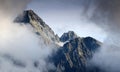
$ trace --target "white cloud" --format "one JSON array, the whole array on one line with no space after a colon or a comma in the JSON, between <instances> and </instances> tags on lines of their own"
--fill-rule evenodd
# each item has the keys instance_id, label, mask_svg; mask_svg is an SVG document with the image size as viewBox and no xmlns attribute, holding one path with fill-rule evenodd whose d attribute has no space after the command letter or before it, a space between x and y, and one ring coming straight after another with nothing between
<instances>
[{"instance_id":1,"label":"white cloud","mask_svg":"<svg viewBox=\"0 0 120 72\"><path fill-rule=\"evenodd\" d=\"M18 11L23 11L23 10L28 2L27 0L18 1L14 0L4 0L6 1L0 0L0 10L1 8L0 17L0 21L1 19L0 26L0 72L41 72L45 71L46 72L50 69L54 69L55 68L53 64L49 62L47 62L47 58L52 52L55 48L55 45L49 44L51 45L45 45L43 39L35 34L33 31L32 27L28 25L28 26L16 23L13 23L13 21L14 17L20 12ZM34 66L34 62L38 62L38 67L36 67ZM20 6L16 7L14 6L14 3L18 4ZM5 9L8 8L8 10ZM17 10L18 12L16 12ZM15 12L15 15L14 14Z\"/></svg>"}]
</instances>

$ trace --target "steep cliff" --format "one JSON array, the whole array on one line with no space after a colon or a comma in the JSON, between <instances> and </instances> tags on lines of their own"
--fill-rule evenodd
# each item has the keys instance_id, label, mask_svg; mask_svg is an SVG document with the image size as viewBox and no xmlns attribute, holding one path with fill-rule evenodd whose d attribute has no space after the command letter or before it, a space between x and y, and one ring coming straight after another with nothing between
<instances>
[{"instance_id":1,"label":"steep cliff","mask_svg":"<svg viewBox=\"0 0 120 72\"><path fill-rule=\"evenodd\" d=\"M98 41L91 37L82 38L78 37L72 39L70 38L71 39L68 38L69 41L66 43L65 43L63 47L58 50L56 54L52 57L52 59L56 66L57 67L56 72L100 72L101 70L97 67L92 67L92 64L91 67L93 68L89 68L88 65L88 61L93 57L94 53L98 51L100 46L101 46L102 43Z\"/></svg>"},{"instance_id":2,"label":"steep cliff","mask_svg":"<svg viewBox=\"0 0 120 72\"><path fill-rule=\"evenodd\" d=\"M27 24L31 24L31 26L35 29L33 30L37 33L36 34L41 36L45 41L46 42L48 43L53 42L59 42L59 38L58 35L55 35L53 30L43 21L40 17L31 10L27 10L25 11L16 18L14 22Z\"/></svg>"},{"instance_id":3,"label":"steep cliff","mask_svg":"<svg viewBox=\"0 0 120 72\"><path fill-rule=\"evenodd\" d=\"M102 70L98 67L94 66L92 68L92 64L90 69L88 66L88 61L93 57L94 53L98 51L100 46L101 46L102 43L98 41L91 37L87 37L83 38L76 35L77 34L72 31L70 31L68 32L63 34L60 38L56 35L55 35L53 30L36 14L31 10L26 10L28 11L25 11L20 15L16 18L14 22L27 24L30 24L33 28L36 34L40 36L44 39L45 43L52 43L50 42L55 43L57 42L66 43L62 46L64 47L59 46L60 48L55 52L57 53L52 53L54 54L50 57L48 57L48 60L54 64L56 68L55 70L50 70L50 72L99 72ZM40 63L36 62L34 64L35 67L39 66L39 64ZM23 63L17 62L15 62L16 65L20 65Z\"/></svg>"}]
</instances>

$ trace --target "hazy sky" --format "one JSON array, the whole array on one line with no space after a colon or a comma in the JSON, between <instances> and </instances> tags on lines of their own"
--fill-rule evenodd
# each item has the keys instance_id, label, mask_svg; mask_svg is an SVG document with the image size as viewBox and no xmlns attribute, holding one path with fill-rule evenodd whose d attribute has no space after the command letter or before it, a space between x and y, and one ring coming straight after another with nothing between
<instances>
[{"instance_id":1,"label":"hazy sky","mask_svg":"<svg viewBox=\"0 0 120 72\"><path fill-rule=\"evenodd\" d=\"M101 41L105 40L101 46L100 51L96 53L92 60L94 62L91 64L96 64L101 67L104 68L110 72L120 72L120 38L119 40L120 34L120 0L33 0L29 5L29 1L31 0L0 0L0 21L1 19L0 26L0 64L1 72L11 72L9 71L16 72L20 72L24 71L24 72L28 71L34 72L32 71L38 72L42 71L47 72L46 69L49 70L49 68L55 69L53 64L51 67L51 63L47 62L46 61L46 57L47 59L50 54L51 56L53 49L59 49L50 44L50 46L44 45L44 41L33 33L30 26L23 26L19 24L13 23L13 20L14 16L18 15L20 11L24 10L27 4L28 4L27 9L32 9L50 26L55 32L57 34L60 36L65 32L72 30L76 32L80 37L91 36ZM13 61L15 57L15 60L18 60L18 63L22 61L25 66L27 66L23 69L13 65ZM38 61L39 65L40 64L37 70L33 68L33 61ZM4 57L3 54L8 54L8 55L7 59L2 57ZM106 33L107 35L106 39L105 39ZM10 54L10 58L9 60L9 56ZM13 56L12 60L11 56ZM17 69L18 71L15 70Z\"/></svg>"},{"instance_id":2,"label":"hazy sky","mask_svg":"<svg viewBox=\"0 0 120 72\"><path fill-rule=\"evenodd\" d=\"M34 0L29 4L27 9L33 9L46 23L47 24L55 31L55 33L59 35L60 36L65 32L70 31L68 30L73 30L75 32L81 37L91 36L101 41L103 41L106 36L105 32L95 24L93 22L87 21L82 13L83 11L82 6L87 6L87 2L81 2L84 0ZM87 0L88 2L90 1L88 0Z\"/></svg>"}]
</instances>

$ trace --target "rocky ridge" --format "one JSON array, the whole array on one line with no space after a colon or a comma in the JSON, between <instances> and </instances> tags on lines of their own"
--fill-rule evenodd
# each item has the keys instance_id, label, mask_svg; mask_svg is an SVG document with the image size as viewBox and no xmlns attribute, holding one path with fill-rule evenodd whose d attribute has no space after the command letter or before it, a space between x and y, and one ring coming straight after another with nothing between
<instances>
[{"instance_id":1,"label":"rocky ridge","mask_svg":"<svg viewBox=\"0 0 120 72\"><path fill-rule=\"evenodd\" d=\"M54 63L55 67L56 65L56 70L50 70L50 72L97 72L101 71L98 69L100 68L94 67L91 69L90 70L87 66L87 61L91 59L93 57L94 53L98 51L100 46L101 46L102 43L98 41L91 37L88 37L82 38L76 35L77 34L72 31L70 31L68 32L63 34L60 38L56 35L55 35L53 30L36 14L31 10L26 10L28 11L24 11L23 14L19 15L15 20L15 22L27 24L29 24L33 27L36 34L40 36L44 39L45 43L47 43L54 42L52 43L59 42L67 42L62 46L64 47L60 47L56 53L51 56L49 60Z\"/></svg>"},{"instance_id":2,"label":"rocky ridge","mask_svg":"<svg viewBox=\"0 0 120 72\"><path fill-rule=\"evenodd\" d=\"M31 10L26 10L28 11L25 11L16 18L14 22L20 23L31 24L31 25L34 29L35 33L43 38L46 43L55 42L59 42L59 38L58 35L55 35L53 30L41 19L38 15Z\"/></svg>"},{"instance_id":3,"label":"rocky ridge","mask_svg":"<svg viewBox=\"0 0 120 72\"><path fill-rule=\"evenodd\" d=\"M65 43L63 47L61 47L53 57L52 59L55 64L57 68L57 71L55 72L99 72L100 70L99 68L95 67L90 71L88 67L87 66L88 61L93 57L94 53L98 51L100 46L101 46L101 42L98 41L90 37L83 38L77 37L78 38L74 38L70 40L66 43Z\"/></svg>"}]
</instances>

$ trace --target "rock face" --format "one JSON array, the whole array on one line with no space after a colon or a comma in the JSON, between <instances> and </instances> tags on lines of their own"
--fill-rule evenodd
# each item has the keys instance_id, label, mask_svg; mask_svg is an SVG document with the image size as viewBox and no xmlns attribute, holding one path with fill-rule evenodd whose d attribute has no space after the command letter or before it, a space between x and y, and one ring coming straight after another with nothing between
<instances>
[{"instance_id":1,"label":"rock face","mask_svg":"<svg viewBox=\"0 0 120 72\"><path fill-rule=\"evenodd\" d=\"M45 42L49 43L50 42L59 42L59 37L58 36L54 34L54 32L42 19L36 14L31 10L26 10L28 11L24 11L23 14L19 15L15 20L14 22L23 23L27 24L31 24L31 25L34 29L34 30L36 33L37 34L41 36L45 41Z\"/></svg>"},{"instance_id":2,"label":"rock face","mask_svg":"<svg viewBox=\"0 0 120 72\"><path fill-rule=\"evenodd\" d=\"M29 24L33 27L36 34L40 36L44 39L46 43L53 42L53 43L58 42L67 42L62 46L64 47L59 48L59 49L56 53L51 56L49 60L56 66L56 70L54 71L53 70L49 72L98 72L102 71L97 67L88 68L87 65L88 61L92 58L94 53L98 51L100 46L101 46L101 42L98 41L91 37L82 38L77 36L73 31L69 31L68 33L64 33L60 38L56 35L54 33L52 29L37 15L31 10L26 10L28 11L24 11L23 14L19 15L15 20L15 22L27 24ZM37 62L35 62L34 65L36 67L40 64ZM22 63L18 62L14 64L19 65Z\"/></svg>"},{"instance_id":3,"label":"rock face","mask_svg":"<svg viewBox=\"0 0 120 72\"><path fill-rule=\"evenodd\" d=\"M79 37L75 38L71 40L65 44L64 45L60 50L59 49L55 56L52 57L53 61L55 64L57 68L56 72L100 72L100 69L96 67L91 68L93 69L87 67L88 60L90 60L95 52L98 50L101 44L100 42L90 37L82 38Z\"/></svg>"},{"instance_id":4,"label":"rock face","mask_svg":"<svg viewBox=\"0 0 120 72\"><path fill-rule=\"evenodd\" d=\"M60 37L60 41L63 42L71 40L78 37L77 36L73 31L72 31L68 31L70 32L65 33Z\"/></svg>"}]
</instances>

